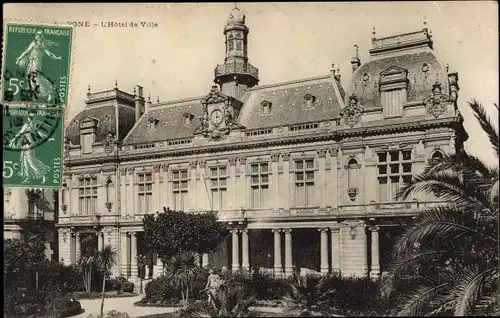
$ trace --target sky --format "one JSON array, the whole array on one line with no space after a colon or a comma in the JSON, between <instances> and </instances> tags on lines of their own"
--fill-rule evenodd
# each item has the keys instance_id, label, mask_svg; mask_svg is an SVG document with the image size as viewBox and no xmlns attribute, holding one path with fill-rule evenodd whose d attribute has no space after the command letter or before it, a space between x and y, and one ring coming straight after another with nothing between
<instances>
[{"instance_id":1,"label":"sky","mask_svg":"<svg viewBox=\"0 0 500 318\"><path fill-rule=\"evenodd\" d=\"M358 44L361 62L368 61L373 28L377 37L422 30L424 17L433 35L434 48L440 60L459 73L459 108L465 119L464 126L470 136L465 148L493 165L497 160L491 151L484 146L487 141L466 103L475 98L484 105L498 127L498 115L493 105L498 102L498 5L496 1L427 1L417 2L245 3L238 3L238 7L246 14L249 29L249 62L259 68L260 85L276 83L328 74L333 60L340 69L343 86L347 88L351 73L350 61L354 54L353 44ZM4 17L49 22L88 21L90 27L75 27L69 120L84 108L89 84L92 92L112 89L116 79L119 89L131 93L135 85L143 85L145 95L151 95L152 102L172 100L205 95L213 83L213 69L224 61L224 40L223 29L234 3L150 4L4 4ZM138 27L101 27L110 22L137 22ZM157 27L140 27L141 21L156 23Z\"/></svg>"}]
</instances>

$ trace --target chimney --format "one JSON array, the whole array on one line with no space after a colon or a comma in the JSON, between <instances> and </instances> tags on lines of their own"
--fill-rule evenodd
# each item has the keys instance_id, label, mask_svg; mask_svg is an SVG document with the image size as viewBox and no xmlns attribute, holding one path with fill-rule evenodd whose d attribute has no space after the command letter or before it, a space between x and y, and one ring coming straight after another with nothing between
<instances>
[{"instance_id":1,"label":"chimney","mask_svg":"<svg viewBox=\"0 0 500 318\"><path fill-rule=\"evenodd\" d=\"M358 49L359 49L358 45L354 45L355 51L355 56L351 61L352 68L352 72L353 74L360 65L361 65L361 62L359 58L359 54Z\"/></svg>"},{"instance_id":2,"label":"chimney","mask_svg":"<svg viewBox=\"0 0 500 318\"><path fill-rule=\"evenodd\" d=\"M340 86L341 83L341 77L340 70L338 67L337 69L334 76L335 79Z\"/></svg>"},{"instance_id":3,"label":"chimney","mask_svg":"<svg viewBox=\"0 0 500 318\"><path fill-rule=\"evenodd\" d=\"M151 98L150 94L148 94L148 98L146 103L145 106L145 113L147 113L150 109L152 102L151 103Z\"/></svg>"},{"instance_id":4,"label":"chimney","mask_svg":"<svg viewBox=\"0 0 500 318\"><path fill-rule=\"evenodd\" d=\"M140 118L144 112L145 101L143 95L143 87L138 85L134 88L135 114L135 122L138 122Z\"/></svg>"}]
</instances>

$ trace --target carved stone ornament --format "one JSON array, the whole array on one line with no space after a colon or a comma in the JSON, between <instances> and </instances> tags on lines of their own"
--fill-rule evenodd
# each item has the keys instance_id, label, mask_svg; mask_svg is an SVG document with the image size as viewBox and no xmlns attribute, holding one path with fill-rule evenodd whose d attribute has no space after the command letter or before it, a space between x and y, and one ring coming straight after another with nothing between
<instances>
[{"instance_id":1,"label":"carved stone ornament","mask_svg":"<svg viewBox=\"0 0 500 318\"><path fill-rule=\"evenodd\" d=\"M347 192L351 201L354 202L356 198L356 197L359 192L357 188L348 188Z\"/></svg>"},{"instance_id":2,"label":"carved stone ornament","mask_svg":"<svg viewBox=\"0 0 500 318\"><path fill-rule=\"evenodd\" d=\"M66 214L67 210L67 205L65 204L61 204L60 207L63 212L63 214Z\"/></svg>"},{"instance_id":3,"label":"carved stone ornament","mask_svg":"<svg viewBox=\"0 0 500 318\"><path fill-rule=\"evenodd\" d=\"M68 159L70 155L70 142L69 138L66 137L64 141L64 159Z\"/></svg>"},{"instance_id":4,"label":"carved stone ornament","mask_svg":"<svg viewBox=\"0 0 500 318\"><path fill-rule=\"evenodd\" d=\"M104 140L103 143L104 150L107 155L111 155L115 149L116 140L114 136L110 131Z\"/></svg>"},{"instance_id":5,"label":"carved stone ornament","mask_svg":"<svg viewBox=\"0 0 500 318\"><path fill-rule=\"evenodd\" d=\"M433 115L436 119L442 115L446 112L448 103L450 102L450 96L442 93L441 84L436 82L433 86L432 95L423 100L428 114Z\"/></svg>"},{"instance_id":6,"label":"carved stone ornament","mask_svg":"<svg viewBox=\"0 0 500 318\"><path fill-rule=\"evenodd\" d=\"M346 124L350 126L351 127L355 126L360 121L363 111L363 106L362 108L359 104L358 106L358 100L356 96L355 95L351 95L349 99L349 101L348 105L341 110L340 115Z\"/></svg>"},{"instance_id":7,"label":"carved stone ornament","mask_svg":"<svg viewBox=\"0 0 500 318\"><path fill-rule=\"evenodd\" d=\"M112 206L112 202L105 202L105 205L109 213L110 211L111 213Z\"/></svg>"}]
</instances>

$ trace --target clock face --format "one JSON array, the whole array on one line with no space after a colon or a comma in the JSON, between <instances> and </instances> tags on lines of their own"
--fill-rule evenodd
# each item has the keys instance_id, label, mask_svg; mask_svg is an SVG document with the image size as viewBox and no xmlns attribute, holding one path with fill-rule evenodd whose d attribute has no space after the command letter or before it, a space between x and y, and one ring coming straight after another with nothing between
<instances>
[{"instance_id":1,"label":"clock face","mask_svg":"<svg viewBox=\"0 0 500 318\"><path fill-rule=\"evenodd\" d=\"M223 119L223 115L222 113L218 108L211 113L211 120L213 125L217 126L221 124Z\"/></svg>"}]
</instances>

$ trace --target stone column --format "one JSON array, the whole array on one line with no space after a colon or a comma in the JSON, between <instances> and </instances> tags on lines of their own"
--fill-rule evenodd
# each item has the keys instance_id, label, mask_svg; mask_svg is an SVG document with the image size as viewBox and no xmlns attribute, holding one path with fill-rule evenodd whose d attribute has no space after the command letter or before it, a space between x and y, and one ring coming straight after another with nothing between
<instances>
[{"instance_id":1,"label":"stone column","mask_svg":"<svg viewBox=\"0 0 500 318\"><path fill-rule=\"evenodd\" d=\"M202 256L202 267L205 267L209 265L209 257L208 253L204 253Z\"/></svg>"},{"instance_id":2,"label":"stone column","mask_svg":"<svg viewBox=\"0 0 500 318\"><path fill-rule=\"evenodd\" d=\"M327 228L321 228L320 230L319 228L320 234L320 247L321 273L326 274L329 272L328 251L328 237Z\"/></svg>"},{"instance_id":3,"label":"stone column","mask_svg":"<svg viewBox=\"0 0 500 318\"><path fill-rule=\"evenodd\" d=\"M145 280L149 279L149 266L147 263L145 266L144 277L144 279L147 279Z\"/></svg>"},{"instance_id":4,"label":"stone column","mask_svg":"<svg viewBox=\"0 0 500 318\"><path fill-rule=\"evenodd\" d=\"M129 250L127 242L127 233L121 233L120 252L119 250L121 262L121 275L125 277L128 277L129 273L128 272L128 264L129 266L128 259L128 252Z\"/></svg>"},{"instance_id":5,"label":"stone column","mask_svg":"<svg viewBox=\"0 0 500 318\"><path fill-rule=\"evenodd\" d=\"M277 277L281 277L283 273L282 274L282 269L281 248L281 229L273 229L274 237L274 275Z\"/></svg>"},{"instance_id":6,"label":"stone column","mask_svg":"<svg viewBox=\"0 0 500 318\"><path fill-rule=\"evenodd\" d=\"M232 270L236 272L239 268L239 243L238 230L233 228L232 233Z\"/></svg>"},{"instance_id":7,"label":"stone column","mask_svg":"<svg viewBox=\"0 0 500 318\"><path fill-rule=\"evenodd\" d=\"M292 248L292 229L284 229L285 235L285 276L291 276L293 273L293 269Z\"/></svg>"},{"instance_id":8,"label":"stone column","mask_svg":"<svg viewBox=\"0 0 500 318\"><path fill-rule=\"evenodd\" d=\"M96 234L98 239L98 243L97 250L100 251L103 249L104 245L104 233L102 232L97 232Z\"/></svg>"},{"instance_id":9,"label":"stone column","mask_svg":"<svg viewBox=\"0 0 500 318\"><path fill-rule=\"evenodd\" d=\"M163 263L159 257L158 256L157 263L154 265L153 270L153 278L155 278L159 277L163 274L163 270L164 268Z\"/></svg>"},{"instance_id":10,"label":"stone column","mask_svg":"<svg viewBox=\"0 0 500 318\"><path fill-rule=\"evenodd\" d=\"M132 232L131 235L131 272L130 270L131 275L131 279L136 279L138 278L138 274L137 249L137 232Z\"/></svg>"},{"instance_id":11,"label":"stone column","mask_svg":"<svg viewBox=\"0 0 500 318\"><path fill-rule=\"evenodd\" d=\"M331 246L332 268L332 272L340 273L340 261L341 257L340 252L340 228L336 227L337 228L331 228Z\"/></svg>"},{"instance_id":12,"label":"stone column","mask_svg":"<svg viewBox=\"0 0 500 318\"><path fill-rule=\"evenodd\" d=\"M249 256L249 242L248 231L247 229L243 229L242 231L241 229L242 237L242 268L247 271L250 271Z\"/></svg>"},{"instance_id":13,"label":"stone column","mask_svg":"<svg viewBox=\"0 0 500 318\"><path fill-rule=\"evenodd\" d=\"M370 277L373 279L378 279L380 276L380 267L379 246L379 232L378 234L379 227L377 226L372 226L371 228L370 226L371 234L371 266Z\"/></svg>"},{"instance_id":14,"label":"stone column","mask_svg":"<svg viewBox=\"0 0 500 318\"><path fill-rule=\"evenodd\" d=\"M79 261L81 253L81 246L80 233L76 232L78 233L75 233L75 258L76 256L75 263L77 263Z\"/></svg>"}]
</instances>

